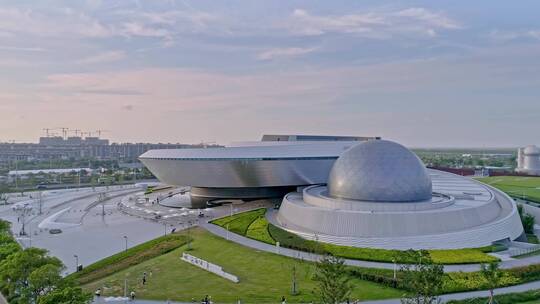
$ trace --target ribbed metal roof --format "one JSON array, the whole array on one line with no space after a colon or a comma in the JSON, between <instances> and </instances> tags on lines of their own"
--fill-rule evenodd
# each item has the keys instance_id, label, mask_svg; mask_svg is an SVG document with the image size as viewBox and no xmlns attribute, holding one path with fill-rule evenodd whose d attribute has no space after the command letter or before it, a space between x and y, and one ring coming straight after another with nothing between
<instances>
[{"instance_id":1,"label":"ribbed metal roof","mask_svg":"<svg viewBox=\"0 0 540 304\"><path fill-rule=\"evenodd\" d=\"M334 142L300 143L296 142L288 144L270 145L259 145L235 147L214 148L178 149L150 150L139 157L142 159L159 159L163 158L172 159L247 159L274 158L302 158L325 157L336 157L340 155L349 148L359 142L345 142Z\"/></svg>"}]
</instances>

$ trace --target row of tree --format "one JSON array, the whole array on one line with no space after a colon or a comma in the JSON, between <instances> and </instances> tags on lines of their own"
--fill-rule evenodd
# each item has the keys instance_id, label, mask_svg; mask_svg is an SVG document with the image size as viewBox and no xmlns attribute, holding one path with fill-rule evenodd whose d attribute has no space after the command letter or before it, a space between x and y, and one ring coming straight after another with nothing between
<instances>
[{"instance_id":1,"label":"row of tree","mask_svg":"<svg viewBox=\"0 0 540 304\"><path fill-rule=\"evenodd\" d=\"M12 304L83 304L91 303L92 295L85 292L72 281L62 277L61 273L65 268L61 261L54 257L49 256L47 251L43 249L33 248L22 249L14 239L10 233L10 226L8 222L0 220L0 289L2 293Z\"/></svg>"},{"instance_id":2,"label":"row of tree","mask_svg":"<svg viewBox=\"0 0 540 304\"><path fill-rule=\"evenodd\" d=\"M418 251L410 250L401 253L408 256L403 258L415 262L410 264L401 265L396 277L396 281L399 276L400 283L394 285L403 288L405 292L400 302L404 304L436 304L441 303L440 295L443 293L444 273L444 269L442 265L433 262L427 251ZM319 296L320 303L329 304L349 303L349 298L354 287L350 282L351 278L343 259L331 255L327 255L317 263L314 279L317 284L316 294ZM499 269L499 264L495 262L488 264L481 264L481 272L486 282L485 288L489 290L489 304L494 303L494 289L498 287L503 274Z\"/></svg>"}]
</instances>

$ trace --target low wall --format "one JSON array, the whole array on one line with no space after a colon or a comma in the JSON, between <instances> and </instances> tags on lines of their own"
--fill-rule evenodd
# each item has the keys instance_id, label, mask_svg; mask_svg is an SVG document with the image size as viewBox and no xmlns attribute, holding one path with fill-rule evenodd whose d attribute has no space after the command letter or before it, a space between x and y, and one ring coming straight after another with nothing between
<instances>
[{"instance_id":1,"label":"low wall","mask_svg":"<svg viewBox=\"0 0 540 304\"><path fill-rule=\"evenodd\" d=\"M188 254L183 253L181 259L186 262L222 277L235 283L239 283L239 280L237 276L231 274L224 271L221 266L208 262L204 260Z\"/></svg>"}]
</instances>

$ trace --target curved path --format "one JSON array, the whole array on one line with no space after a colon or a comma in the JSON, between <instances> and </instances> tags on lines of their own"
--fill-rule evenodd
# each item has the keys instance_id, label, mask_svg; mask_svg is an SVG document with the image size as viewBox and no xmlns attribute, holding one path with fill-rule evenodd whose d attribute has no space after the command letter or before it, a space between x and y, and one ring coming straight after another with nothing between
<instances>
[{"instance_id":1,"label":"curved path","mask_svg":"<svg viewBox=\"0 0 540 304\"><path fill-rule=\"evenodd\" d=\"M253 249L275 253L285 256L312 261L317 261L322 257L321 255L285 248L278 248L275 246L264 243L229 232L225 229L207 222L199 225L214 234ZM520 259L509 260L500 262L500 267L506 269L535 264L540 264L540 255L536 255ZM391 269L395 267L393 263L375 262L349 259L345 259L345 264L353 266L372 268ZM460 271L467 272L480 271L480 264L459 264L457 265L444 265L445 272L455 272Z\"/></svg>"},{"instance_id":2,"label":"curved path","mask_svg":"<svg viewBox=\"0 0 540 304\"><path fill-rule=\"evenodd\" d=\"M537 281L528 283L514 286L495 289L495 295L502 294L512 293L523 292L530 290L540 289L540 281ZM450 294L443 295L440 297L443 303L452 300L460 300L479 297L487 297L490 293L487 291L475 291L471 292L466 292ZM114 301L106 302L102 299L98 300L95 300L94 303L108 303L112 304L117 303L144 304L161 304L165 303L176 304L191 304L187 302L172 302L160 301L148 300L122 301ZM386 299L388 300L364 301L360 302L363 304L399 304L401 303L400 299ZM277 298L275 303L279 303L278 302Z\"/></svg>"}]
</instances>

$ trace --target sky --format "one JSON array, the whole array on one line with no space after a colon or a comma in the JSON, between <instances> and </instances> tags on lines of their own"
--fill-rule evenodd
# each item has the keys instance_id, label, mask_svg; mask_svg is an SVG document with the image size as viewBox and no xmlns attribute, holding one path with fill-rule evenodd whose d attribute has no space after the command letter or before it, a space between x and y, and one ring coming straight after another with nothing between
<instances>
[{"instance_id":1,"label":"sky","mask_svg":"<svg viewBox=\"0 0 540 304\"><path fill-rule=\"evenodd\" d=\"M117 142L225 143L260 139L263 134L306 134L380 136L414 147L511 147L540 142L540 1L290 1L190 1L130 0L52 1L0 0L0 141L33 142L46 133L42 129L65 127L87 131L104 130L103 136Z\"/></svg>"}]
</instances>

